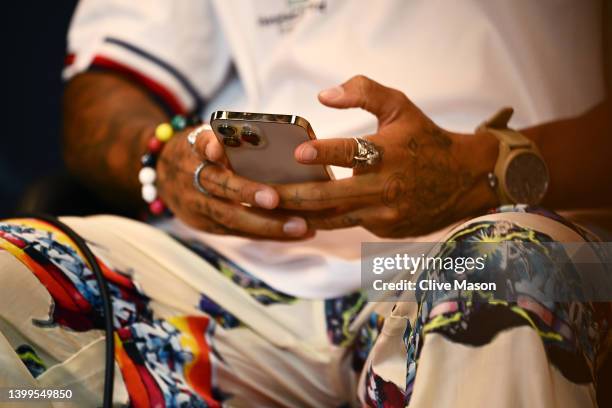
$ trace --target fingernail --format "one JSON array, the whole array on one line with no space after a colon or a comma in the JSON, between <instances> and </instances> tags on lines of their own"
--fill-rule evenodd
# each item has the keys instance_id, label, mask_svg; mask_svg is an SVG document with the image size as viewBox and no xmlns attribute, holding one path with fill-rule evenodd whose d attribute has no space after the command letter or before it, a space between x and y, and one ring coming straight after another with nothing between
<instances>
[{"instance_id":1,"label":"fingernail","mask_svg":"<svg viewBox=\"0 0 612 408\"><path fill-rule=\"evenodd\" d=\"M319 93L319 97L326 99L335 99L341 97L344 93L344 88L341 86L334 86L336 87L329 88L324 90Z\"/></svg>"},{"instance_id":2,"label":"fingernail","mask_svg":"<svg viewBox=\"0 0 612 408\"><path fill-rule=\"evenodd\" d=\"M317 150L311 146L306 144L301 149L299 155L300 161L306 162L311 161L313 161L317 156Z\"/></svg>"},{"instance_id":3,"label":"fingernail","mask_svg":"<svg viewBox=\"0 0 612 408\"><path fill-rule=\"evenodd\" d=\"M283 226L283 230L285 234L292 236L301 236L305 234L307 230L306 222L303 218L291 217Z\"/></svg>"},{"instance_id":4,"label":"fingernail","mask_svg":"<svg viewBox=\"0 0 612 408\"><path fill-rule=\"evenodd\" d=\"M268 208L270 209L275 207L275 197L273 193L267 190L259 190L254 194L255 201L259 206L264 208Z\"/></svg>"}]
</instances>

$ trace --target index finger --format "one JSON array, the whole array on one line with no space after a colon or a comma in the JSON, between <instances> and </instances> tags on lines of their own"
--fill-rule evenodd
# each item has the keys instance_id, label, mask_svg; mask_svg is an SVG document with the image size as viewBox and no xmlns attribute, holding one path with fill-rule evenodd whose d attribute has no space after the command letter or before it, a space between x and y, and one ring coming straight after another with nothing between
<instances>
[{"instance_id":1,"label":"index finger","mask_svg":"<svg viewBox=\"0 0 612 408\"><path fill-rule=\"evenodd\" d=\"M297 161L304 164L320 164L345 167L354 167L354 158L357 153L357 142L352 138L335 138L333 139L315 140L304 143L298 146L295 150L294 155Z\"/></svg>"},{"instance_id":2,"label":"index finger","mask_svg":"<svg viewBox=\"0 0 612 408\"><path fill-rule=\"evenodd\" d=\"M265 184L256 182L237 175L228 169L222 166L212 164L204 167L203 171L201 171L199 180L202 186L211 194L215 196L224 198L235 202L246 203L267 209L272 209L276 207L278 203L278 195L275 189Z\"/></svg>"}]
</instances>

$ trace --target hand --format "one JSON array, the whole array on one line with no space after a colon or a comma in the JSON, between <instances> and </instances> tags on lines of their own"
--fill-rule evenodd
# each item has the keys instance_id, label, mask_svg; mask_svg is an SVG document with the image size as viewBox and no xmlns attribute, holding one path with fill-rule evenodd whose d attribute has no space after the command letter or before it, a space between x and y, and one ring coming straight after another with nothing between
<instances>
[{"instance_id":1,"label":"hand","mask_svg":"<svg viewBox=\"0 0 612 408\"><path fill-rule=\"evenodd\" d=\"M193 227L212 233L237 235L261 239L287 240L308 238L314 235L314 230L308 230L305 219L286 214L281 211L267 211L278 206L279 196L272 187L245 179L232 173L226 166L227 162L221 146L211 131L201 132L193 152L186 139L192 128L176 135L167 143L160 156L158 166L158 189L160 196L177 217ZM201 172L200 183L211 195L207 196L196 189L193 184L195 168L205 160L213 161ZM247 203L251 207L240 204Z\"/></svg>"},{"instance_id":2,"label":"hand","mask_svg":"<svg viewBox=\"0 0 612 408\"><path fill-rule=\"evenodd\" d=\"M497 152L497 141L487 134L463 135L445 131L436 125L401 92L381 85L363 76L357 76L340 86L320 93L319 101L328 106L341 109L359 107L376 115L378 119L378 132L365 137L382 152L382 160L378 165L370 167L355 167L351 178L336 181L304 183L274 186L280 195L280 209L297 210L307 221L310 228L321 229L345 228L360 225L381 237L402 237L427 233L495 204L497 199L486 183L486 174L493 168ZM356 153L356 143L352 138L308 141L295 149L295 159L303 164L353 167L353 158Z\"/></svg>"}]
</instances>

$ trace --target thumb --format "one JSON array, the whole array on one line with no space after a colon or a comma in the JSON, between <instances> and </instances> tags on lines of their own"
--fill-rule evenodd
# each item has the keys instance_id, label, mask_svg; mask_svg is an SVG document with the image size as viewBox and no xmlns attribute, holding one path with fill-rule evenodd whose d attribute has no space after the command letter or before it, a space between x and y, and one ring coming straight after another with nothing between
<instances>
[{"instance_id":1,"label":"thumb","mask_svg":"<svg viewBox=\"0 0 612 408\"><path fill-rule=\"evenodd\" d=\"M353 77L343 84L338 86L321 91L318 96L320 102L326 106L343 109L350 108L361 108L377 116L379 124L383 125L388 123L397 118L400 114L408 109L412 109L414 106L402 92L382 85L362 75L358 75Z\"/></svg>"}]
</instances>

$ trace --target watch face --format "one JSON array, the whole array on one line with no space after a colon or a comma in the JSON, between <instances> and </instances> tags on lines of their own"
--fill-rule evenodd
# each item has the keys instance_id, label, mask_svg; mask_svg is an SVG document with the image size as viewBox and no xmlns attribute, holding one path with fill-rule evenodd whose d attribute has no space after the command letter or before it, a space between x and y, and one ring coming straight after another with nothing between
<instances>
[{"instance_id":1,"label":"watch face","mask_svg":"<svg viewBox=\"0 0 612 408\"><path fill-rule=\"evenodd\" d=\"M549 178L547 167L541 158L529 150L515 155L510 161L507 167L505 175L505 183L508 196L516 203L534 205L539 203L544 196L548 188Z\"/></svg>"}]
</instances>

